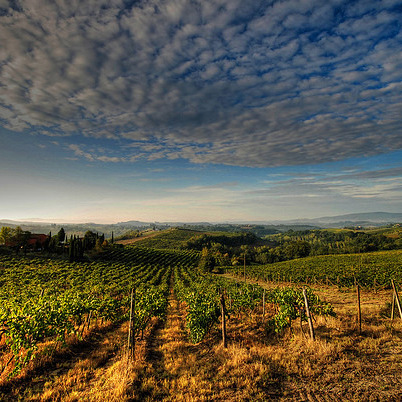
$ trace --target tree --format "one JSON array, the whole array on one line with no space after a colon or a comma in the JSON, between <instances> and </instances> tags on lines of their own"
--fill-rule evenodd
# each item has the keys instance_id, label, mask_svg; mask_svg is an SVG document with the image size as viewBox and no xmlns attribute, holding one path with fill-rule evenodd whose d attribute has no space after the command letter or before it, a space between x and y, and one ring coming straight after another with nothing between
<instances>
[{"instance_id":1,"label":"tree","mask_svg":"<svg viewBox=\"0 0 402 402\"><path fill-rule=\"evenodd\" d=\"M311 250L311 247L309 243L305 241L301 241L297 240L299 241L289 241L286 245L284 249L284 252L286 259L292 259L301 258L305 257L309 255Z\"/></svg>"},{"instance_id":2,"label":"tree","mask_svg":"<svg viewBox=\"0 0 402 402\"><path fill-rule=\"evenodd\" d=\"M208 249L204 246L201 256L200 261L198 266L201 271L206 272L212 272L215 266L215 259Z\"/></svg>"},{"instance_id":3,"label":"tree","mask_svg":"<svg viewBox=\"0 0 402 402\"><path fill-rule=\"evenodd\" d=\"M96 240L98 239L98 234L91 231L87 231L84 236L83 242L85 251L86 250L90 250L94 248L96 244Z\"/></svg>"},{"instance_id":4,"label":"tree","mask_svg":"<svg viewBox=\"0 0 402 402\"><path fill-rule=\"evenodd\" d=\"M83 255L84 251L83 246L83 242L80 238L76 238L75 235L73 239L72 237L69 244L69 260L70 262L79 261L83 259Z\"/></svg>"},{"instance_id":5,"label":"tree","mask_svg":"<svg viewBox=\"0 0 402 402\"><path fill-rule=\"evenodd\" d=\"M7 227L3 226L0 231L0 242L1 244L5 244L9 241L11 237L12 231L10 227Z\"/></svg>"},{"instance_id":6,"label":"tree","mask_svg":"<svg viewBox=\"0 0 402 402\"><path fill-rule=\"evenodd\" d=\"M59 231L57 235L57 239L59 243L63 243L65 241L65 237L66 237L64 228L62 227Z\"/></svg>"},{"instance_id":7,"label":"tree","mask_svg":"<svg viewBox=\"0 0 402 402\"><path fill-rule=\"evenodd\" d=\"M17 226L13 231L12 229L12 234L11 241L15 243L16 245L20 247L25 246L31 234L29 231L23 231L21 227L19 226Z\"/></svg>"}]
</instances>

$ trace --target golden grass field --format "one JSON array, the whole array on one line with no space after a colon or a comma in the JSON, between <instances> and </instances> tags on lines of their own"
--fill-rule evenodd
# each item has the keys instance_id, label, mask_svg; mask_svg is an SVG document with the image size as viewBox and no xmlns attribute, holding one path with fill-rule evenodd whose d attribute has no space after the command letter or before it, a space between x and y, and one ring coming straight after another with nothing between
<instances>
[{"instance_id":1,"label":"golden grass field","mask_svg":"<svg viewBox=\"0 0 402 402\"><path fill-rule=\"evenodd\" d=\"M383 315L390 313L385 307L391 300L392 291L384 290L376 292L363 290L361 294L362 310L362 334L358 332L356 297L355 289L340 290L333 286L317 286L312 289L323 299L333 304L338 317L325 318L317 317L315 323L316 341L309 340L307 324L303 332L298 322L293 324L292 329L280 336L268 332L262 318L262 306L258 306L253 312L230 317L227 323L228 347L223 349L220 338L220 328L217 324L205 340L195 345L187 340L185 324L185 308L171 293L167 319L163 322L154 318L142 340L138 339L134 361L128 360L126 350L128 325L112 326L91 326L84 341L79 341L72 336L66 347L58 347L52 355L45 354L46 344L38 359L28 365L18 377L7 379L4 372L0 381L0 401L34 401L333 401L402 401L402 321L398 317L392 321ZM267 305L266 321L274 311ZM265 283L261 286L271 287L275 285Z\"/></svg>"}]
</instances>

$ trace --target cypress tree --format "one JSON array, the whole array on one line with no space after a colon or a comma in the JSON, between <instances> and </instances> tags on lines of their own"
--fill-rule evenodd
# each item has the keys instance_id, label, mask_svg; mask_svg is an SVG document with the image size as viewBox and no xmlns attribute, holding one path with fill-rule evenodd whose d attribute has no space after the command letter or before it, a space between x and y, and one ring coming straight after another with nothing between
<instances>
[{"instance_id":1,"label":"cypress tree","mask_svg":"<svg viewBox=\"0 0 402 402\"><path fill-rule=\"evenodd\" d=\"M71 235L71 238L69 248L69 261L72 262L73 262L75 257L74 252L75 251L74 248L75 244L74 246L75 241L73 239Z\"/></svg>"}]
</instances>

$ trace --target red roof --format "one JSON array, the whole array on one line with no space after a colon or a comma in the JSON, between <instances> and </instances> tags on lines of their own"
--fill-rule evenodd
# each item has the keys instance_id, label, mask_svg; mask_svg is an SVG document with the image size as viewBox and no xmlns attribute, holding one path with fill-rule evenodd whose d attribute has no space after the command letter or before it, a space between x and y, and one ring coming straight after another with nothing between
<instances>
[{"instance_id":1,"label":"red roof","mask_svg":"<svg viewBox=\"0 0 402 402\"><path fill-rule=\"evenodd\" d=\"M30 237L27 242L27 245L35 245L39 242L42 246L48 238L50 236L43 234L31 234Z\"/></svg>"}]
</instances>

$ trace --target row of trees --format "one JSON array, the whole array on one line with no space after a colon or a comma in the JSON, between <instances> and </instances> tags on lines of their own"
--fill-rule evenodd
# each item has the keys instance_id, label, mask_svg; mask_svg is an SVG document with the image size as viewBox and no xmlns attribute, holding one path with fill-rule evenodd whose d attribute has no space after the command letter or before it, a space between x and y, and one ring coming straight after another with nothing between
<instances>
[{"instance_id":1,"label":"row of trees","mask_svg":"<svg viewBox=\"0 0 402 402\"><path fill-rule=\"evenodd\" d=\"M69 239L63 227L58 232L58 233L52 236L52 232L47 235L32 235L31 232L22 230L21 227L12 228L3 226L0 230L0 244L14 249L18 252L21 249L26 250L28 245L35 250L40 250L53 253L62 254L68 254L70 260L73 261L83 259L84 253L93 250L100 251L107 247L109 243L105 238L104 234L100 235L91 231L87 231L82 238L72 234ZM35 236L41 236L40 240L38 239L35 245ZM112 241L113 243L113 234Z\"/></svg>"},{"instance_id":2,"label":"row of trees","mask_svg":"<svg viewBox=\"0 0 402 402\"><path fill-rule=\"evenodd\" d=\"M247 237L245 242L239 247L237 243L242 237L237 238L232 235L220 236L201 235L189 240L186 245L189 248L202 250L202 257L200 263L200 268L205 271L211 271L215 266L236 265L243 264L245 258L247 263L267 264L310 256L336 254L360 253L401 248L401 239L389 237L376 233L369 233L349 231L335 232L319 230L297 232L290 231L284 234L269 238L269 243L263 244L253 235Z\"/></svg>"},{"instance_id":3,"label":"row of trees","mask_svg":"<svg viewBox=\"0 0 402 402\"><path fill-rule=\"evenodd\" d=\"M53 238L50 233L49 251L66 253L64 252L68 252L69 260L71 261L78 261L84 259L84 253L90 251L95 250L98 252L102 250L108 246L108 242L105 238L104 234L100 235L97 233L90 231L86 232L83 237L72 235L68 238L63 228L58 232Z\"/></svg>"}]
</instances>

